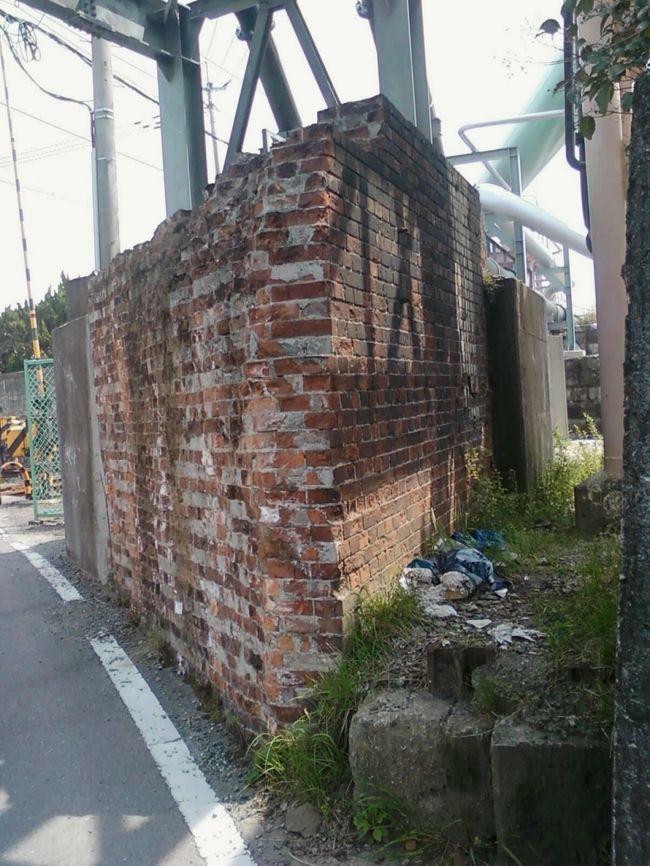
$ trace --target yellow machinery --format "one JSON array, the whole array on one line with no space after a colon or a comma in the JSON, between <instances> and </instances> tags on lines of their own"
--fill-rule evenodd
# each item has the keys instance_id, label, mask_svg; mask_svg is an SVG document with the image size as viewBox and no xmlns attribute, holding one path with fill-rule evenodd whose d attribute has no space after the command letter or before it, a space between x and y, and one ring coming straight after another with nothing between
<instances>
[{"instance_id":1,"label":"yellow machinery","mask_svg":"<svg viewBox=\"0 0 650 866\"><path fill-rule=\"evenodd\" d=\"M14 416L0 416L0 450L2 454L2 462L9 460L20 459L27 459L29 455L28 434L26 420Z\"/></svg>"},{"instance_id":2,"label":"yellow machinery","mask_svg":"<svg viewBox=\"0 0 650 866\"><path fill-rule=\"evenodd\" d=\"M25 420L12 416L0 417L0 482L4 491L19 495L24 494L27 498L31 498L32 490L30 474L26 466L29 456L29 446L27 424ZM5 477L20 476L21 483L9 486L5 485Z\"/></svg>"}]
</instances>

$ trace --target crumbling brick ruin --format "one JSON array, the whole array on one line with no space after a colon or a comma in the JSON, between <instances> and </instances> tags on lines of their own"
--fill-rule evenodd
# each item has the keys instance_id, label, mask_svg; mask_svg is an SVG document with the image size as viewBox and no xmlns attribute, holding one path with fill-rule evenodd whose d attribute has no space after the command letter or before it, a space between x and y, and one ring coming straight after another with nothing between
<instances>
[{"instance_id":1,"label":"crumbling brick ruin","mask_svg":"<svg viewBox=\"0 0 650 866\"><path fill-rule=\"evenodd\" d=\"M210 679L253 728L272 727L295 716L302 691L339 644L353 595L368 585L378 586L427 543L434 517L448 526L465 491L464 452L486 441L488 398L478 196L383 97L321 113L316 125L294 132L268 154L241 161L220 177L210 198L192 213L178 213L160 226L151 241L123 254L91 284L91 333L114 579L129 589L134 605L161 622L172 643L196 671Z\"/></svg>"}]
</instances>

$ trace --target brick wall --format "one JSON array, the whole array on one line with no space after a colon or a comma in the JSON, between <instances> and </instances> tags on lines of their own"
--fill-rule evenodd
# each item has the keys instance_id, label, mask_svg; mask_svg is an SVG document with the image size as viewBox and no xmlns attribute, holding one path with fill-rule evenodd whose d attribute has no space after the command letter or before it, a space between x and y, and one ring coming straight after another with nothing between
<instances>
[{"instance_id":1,"label":"brick wall","mask_svg":"<svg viewBox=\"0 0 650 866\"><path fill-rule=\"evenodd\" d=\"M190 214L180 213L163 223L150 242L122 255L92 284L90 319L115 579L128 588L136 606L161 621L173 644L195 670L212 680L252 728L276 725L294 716L300 695L340 642L348 600L364 585L381 583L428 540L432 509L440 523L449 524L465 487L464 450L485 442L488 399L478 199L471 187L380 97L321 114L317 125L295 132L268 155L243 160L220 178L210 200Z\"/></svg>"}]
</instances>

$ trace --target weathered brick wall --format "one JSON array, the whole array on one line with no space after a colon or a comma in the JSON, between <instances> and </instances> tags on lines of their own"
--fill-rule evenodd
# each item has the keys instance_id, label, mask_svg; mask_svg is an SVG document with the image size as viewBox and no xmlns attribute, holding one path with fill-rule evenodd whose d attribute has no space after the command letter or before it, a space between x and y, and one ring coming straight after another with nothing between
<instances>
[{"instance_id":1,"label":"weathered brick wall","mask_svg":"<svg viewBox=\"0 0 650 866\"><path fill-rule=\"evenodd\" d=\"M432 508L438 520L448 524L465 486L463 450L485 442L488 400L478 201L473 191L380 97L320 116L318 125L296 132L268 155L241 162L220 179L210 200L190 214L181 213L162 224L150 242L122 255L92 284L90 318L115 580L128 587L135 605L160 620L176 648L195 670L210 678L253 727L272 726L293 716L303 688L327 662L327 652L340 643L346 599L363 585L383 580L428 540Z\"/></svg>"}]
</instances>

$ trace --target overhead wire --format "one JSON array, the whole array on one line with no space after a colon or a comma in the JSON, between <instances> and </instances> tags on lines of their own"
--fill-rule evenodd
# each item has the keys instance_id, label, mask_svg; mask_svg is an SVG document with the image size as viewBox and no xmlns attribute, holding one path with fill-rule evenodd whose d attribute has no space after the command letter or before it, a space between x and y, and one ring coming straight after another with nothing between
<instances>
[{"instance_id":1,"label":"overhead wire","mask_svg":"<svg viewBox=\"0 0 650 866\"><path fill-rule=\"evenodd\" d=\"M70 202L71 203L82 206L89 210L90 210L90 206L78 199L74 199L70 198L52 190L46 190L26 185L21 183L21 190L30 192ZM0 177L0 184L11 186L14 187L14 182Z\"/></svg>"},{"instance_id":2,"label":"overhead wire","mask_svg":"<svg viewBox=\"0 0 650 866\"><path fill-rule=\"evenodd\" d=\"M68 43L57 35L50 32L39 25L24 21L0 9L0 16L13 23L25 23L42 33L60 46L65 48L78 57L88 65L92 67L92 60L81 51ZM24 67L10 45L14 57L26 74L35 85L46 94L62 100L80 104L87 108L92 113L92 109L86 102L49 91L37 82ZM113 78L153 104L159 106L159 100L147 93L139 87L118 74L113 73ZM227 145L228 141L213 134L205 129L205 135ZM210 62L219 68L226 70L219 64L206 58ZM203 110L207 110L205 104Z\"/></svg>"},{"instance_id":3,"label":"overhead wire","mask_svg":"<svg viewBox=\"0 0 650 866\"><path fill-rule=\"evenodd\" d=\"M87 140L81 141L61 141L22 152L17 155L22 164L60 155L80 149L86 146ZM153 127L148 123L143 123L140 121L135 121L118 129L119 133L124 136L138 134ZM10 158L0 159L0 169L4 168L12 163Z\"/></svg>"},{"instance_id":4,"label":"overhead wire","mask_svg":"<svg viewBox=\"0 0 650 866\"><path fill-rule=\"evenodd\" d=\"M12 106L12 111L23 115L33 120L70 135L77 138L82 139L87 143L91 143L90 137L77 133L23 110L16 108ZM117 151L118 155L147 167L158 171L162 171L162 167L153 164L140 159L130 154L121 151ZM0 105L6 104L0 100Z\"/></svg>"},{"instance_id":5,"label":"overhead wire","mask_svg":"<svg viewBox=\"0 0 650 866\"><path fill-rule=\"evenodd\" d=\"M89 66L92 67L92 59L74 46L56 34L49 31L40 25L25 21L14 16L0 9L0 15L8 21L12 23L18 23L19 28L27 24L29 28L36 30L44 35L60 46L65 48L76 56ZM158 100L143 90L137 85L124 78L119 74L114 73L113 76L116 81L132 90L145 99L153 103L158 104ZM31 59L38 59L35 55ZM40 52L36 46L39 57Z\"/></svg>"},{"instance_id":6,"label":"overhead wire","mask_svg":"<svg viewBox=\"0 0 650 866\"><path fill-rule=\"evenodd\" d=\"M35 79L27 69L12 41L10 33L5 27L0 26L0 30L4 35L10 51L15 61L24 73L37 88L47 95L60 101L80 105L88 111L92 121L92 108L88 103L82 100L55 92L48 89ZM20 42L32 60L37 59L40 55L33 33L33 26L0 10L0 15L10 23L15 23L19 25L19 36Z\"/></svg>"}]
</instances>

